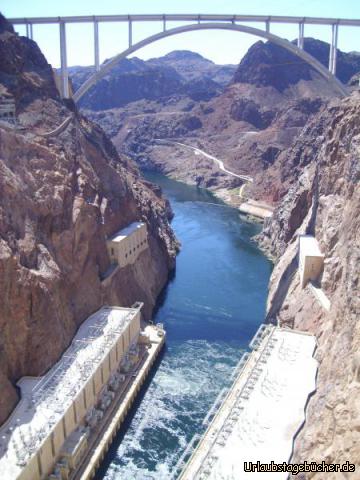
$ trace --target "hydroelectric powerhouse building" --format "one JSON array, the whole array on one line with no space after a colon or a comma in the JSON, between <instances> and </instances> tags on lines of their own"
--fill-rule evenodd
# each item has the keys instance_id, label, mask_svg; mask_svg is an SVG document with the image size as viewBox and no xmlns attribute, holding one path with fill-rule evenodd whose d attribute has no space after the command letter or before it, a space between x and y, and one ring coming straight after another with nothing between
<instances>
[{"instance_id":1,"label":"hydroelectric powerhouse building","mask_svg":"<svg viewBox=\"0 0 360 480\"><path fill-rule=\"evenodd\" d=\"M164 332L161 325L149 325L141 332L140 313L142 304L138 303L131 308L104 307L89 317L80 327L71 344L56 364L42 377L23 377L18 383L21 393L21 399L9 418L0 428L0 479L5 480L57 480L94 478L95 471L116 433L164 341Z\"/></svg>"},{"instance_id":2,"label":"hydroelectric powerhouse building","mask_svg":"<svg viewBox=\"0 0 360 480\"><path fill-rule=\"evenodd\" d=\"M107 247L109 256L113 264L116 264L120 267L124 267L135 262L140 253L148 248L147 229L146 224L139 222L134 222L129 225L118 232L107 241Z\"/></svg>"}]
</instances>

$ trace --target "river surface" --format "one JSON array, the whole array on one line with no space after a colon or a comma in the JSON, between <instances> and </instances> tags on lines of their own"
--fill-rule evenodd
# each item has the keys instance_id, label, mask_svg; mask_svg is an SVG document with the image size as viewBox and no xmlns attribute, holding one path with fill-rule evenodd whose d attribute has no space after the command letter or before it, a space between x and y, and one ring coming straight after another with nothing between
<instances>
[{"instance_id":1,"label":"river surface","mask_svg":"<svg viewBox=\"0 0 360 480\"><path fill-rule=\"evenodd\" d=\"M241 356L264 317L268 281L272 266L251 239L260 230L260 226L242 221L237 210L226 206L207 191L176 182L159 175L146 175L149 180L159 184L170 201L175 215L172 225L183 247L177 258L176 273L162 296L154 321L164 323L167 333L166 347L156 370L135 405L129 418L110 449L96 478L107 480L169 480L174 466L194 434L203 431L202 421L219 392L230 384L229 378Z\"/></svg>"}]
</instances>

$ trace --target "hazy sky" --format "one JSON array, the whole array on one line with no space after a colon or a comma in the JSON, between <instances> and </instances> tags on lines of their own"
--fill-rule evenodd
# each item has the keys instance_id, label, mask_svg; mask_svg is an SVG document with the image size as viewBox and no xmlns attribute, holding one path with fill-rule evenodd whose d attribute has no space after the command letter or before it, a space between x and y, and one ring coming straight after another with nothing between
<instances>
[{"instance_id":1,"label":"hazy sky","mask_svg":"<svg viewBox=\"0 0 360 480\"><path fill-rule=\"evenodd\" d=\"M63 0L56 2L49 0L1 0L0 11L8 17L56 16L155 13L205 13L316 16L343 18L360 18L360 0L253 0L249 3L238 0L122 0ZM257 38L243 33L218 31L191 32L163 39L137 52L136 56L145 59L160 56L177 49L185 49L196 51L218 63L238 63L249 47ZM94 63L93 54L93 28L91 24L67 24L68 61L69 65L89 65ZM127 48L127 26L117 23L100 24L100 56L102 61ZM35 25L34 30L34 37L50 63L54 66L59 66L59 34L57 25ZM339 32L339 48L345 51L360 50L360 27L340 27ZM134 23L133 30L133 43L162 30L162 25L156 22L150 23ZM305 26L305 36L312 36L326 41L330 41L330 27L318 26ZM298 29L297 25L287 26L272 24L271 32L292 40L297 37ZM179 26L179 23L170 22L168 28ZM25 28L18 27L19 34L25 34ZM249 24L262 29L263 25Z\"/></svg>"}]
</instances>

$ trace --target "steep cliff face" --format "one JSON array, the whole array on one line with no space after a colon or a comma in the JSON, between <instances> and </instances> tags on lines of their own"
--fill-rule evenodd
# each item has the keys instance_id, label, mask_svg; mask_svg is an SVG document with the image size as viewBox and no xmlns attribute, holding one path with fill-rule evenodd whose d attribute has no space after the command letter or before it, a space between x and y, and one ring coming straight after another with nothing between
<instances>
[{"instance_id":1,"label":"steep cliff face","mask_svg":"<svg viewBox=\"0 0 360 480\"><path fill-rule=\"evenodd\" d=\"M308 406L306 424L296 439L293 462L308 460L341 463L347 461L360 465L360 323L359 267L360 256L360 95L355 93L343 102L333 103L310 123L294 145L288 157L288 173L291 177L292 186L261 236L261 243L278 259L271 279L268 306L268 316L279 321L281 325L287 325L316 334L318 345L316 356L319 362L317 389ZM315 235L326 258L321 287L332 303L329 312L318 304L309 286L301 290L297 268L297 233L309 233ZM341 478L336 474L327 474L326 478ZM324 479L323 474L316 474L313 478ZM359 478L356 473L345 478Z\"/></svg>"},{"instance_id":2,"label":"steep cliff face","mask_svg":"<svg viewBox=\"0 0 360 480\"><path fill-rule=\"evenodd\" d=\"M169 270L173 268L177 244L168 222L169 207L158 191L140 177L137 168L127 159L119 155L101 129L79 115L73 105L69 104L70 109L60 100L55 87L51 69L35 43L29 39L15 35L10 26L1 17L0 44L0 93L14 99L19 123L17 129L0 122L0 299L0 423L6 418L17 401L16 381L23 375L41 375L52 365L68 345L81 322L90 314L104 304L130 305L137 300L145 302L144 315L149 320L157 296L167 280ZM150 248L140 255L136 264L118 270L110 277L106 278L110 263L106 248L106 238L135 219L147 222ZM51 130L72 114L72 119L68 127L56 136L46 138L41 134Z\"/></svg>"}]
</instances>

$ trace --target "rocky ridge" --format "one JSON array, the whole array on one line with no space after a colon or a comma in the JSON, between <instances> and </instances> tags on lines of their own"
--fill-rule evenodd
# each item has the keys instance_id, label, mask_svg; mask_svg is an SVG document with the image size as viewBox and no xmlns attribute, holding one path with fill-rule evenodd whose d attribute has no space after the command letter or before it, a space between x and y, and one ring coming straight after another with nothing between
<instances>
[{"instance_id":1,"label":"rocky ridge","mask_svg":"<svg viewBox=\"0 0 360 480\"><path fill-rule=\"evenodd\" d=\"M236 205L248 197L274 204L284 195L288 188L287 163L288 150L309 119L337 94L325 79L291 53L273 44L260 41L251 47L235 72L233 80L223 92L208 99L196 101L188 96L172 96L165 101L141 99L122 108L113 108L99 112L85 110L85 114L101 125L111 137L118 150L132 157L141 168L158 170L174 178L219 192L225 187L230 193L230 201ZM241 180L225 174L210 160L174 143L175 142L197 147L224 161L226 167L233 172L252 176L255 182L242 189L242 199L238 195ZM347 81L360 67L360 56L354 53L348 54L339 51L338 71L341 78ZM329 45L317 40L305 38L305 49L324 63Z\"/></svg>"},{"instance_id":2,"label":"rocky ridge","mask_svg":"<svg viewBox=\"0 0 360 480\"><path fill-rule=\"evenodd\" d=\"M227 86L233 77L236 67L235 65L217 65L210 60L203 57L199 53L183 50L177 50L164 55L163 57L151 59L147 62L151 65L168 65L173 68L188 82L199 80L210 80L223 87Z\"/></svg>"},{"instance_id":3,"label":"rocky ridge","mask_svg":"<svg viewBox=\"0 0 360 480\"><path fill-rule=\"evenodd\" d=\"M260 238L261 245L277 260L271 279L268 303L268 320L278 320L280 325L307 331L316 335L318 346L316 353L319 368L316 392L308 403L306 424L297 437L292 462L313 461L331 463L355 463L358 471L360 455L360 329L359 325L360 307L359 285L360 239L360 93L354 92L352 96L342 101L333 102L308 124L290 150L288 156L288 165L291 187L276 210L272 219L267 221ZM297 238L299 233L307 233L315 236L326 259L321 287L331 302L330 312L322 308L314 296L310 287L301 288L297 271ZM311 478L322 480L324 474L297 476L304 479ZM329 474L325 477L330 480L340 478L338 474ZM354 480L359 477L356 472L345 477Z\"/></svg>"},{"instance_id":4,"label":"rocky ridge","mask_svg":"<svg viewBox=\"0 0 360 480\"><path fill-rule=\"evenodd\" d=\"M207 100L219 94L230 81L237 66L232 65L217 65L198 54L188 51L174 51L162 57L144 61L136 57L121 59L114 67L111 72L87 92L80 101L80 107L96 111L101 111L106 109L123 107L132 102L144 99L148 101L156 101L160 104L165 104L175 98L186 97L196 101ZM76 66L69 69L74 91L94 72L93 67L82 67Z\"/></svg>"},{"instance_id":5,"label":"rocky ridge","mask_svg":"<svg viewBox=\"0 0 360 480\"><path fill-rule=\"evenodd\" d=\"M11 26L0 15L0 95L15 100L18 122L17 129L0 121L0 295L2 300L0 304L0 423L9 415L19 397L14 383L24 375L41 375L55 362L68 345L82 321L104 304L130 306L137 300L145 302L144 317L149 319L157 297L167 280L169 271L174 267L177 242L169 225L170 208L158 188L142 180L134 163L123 155L119 155L103 131L80 114L71 102L62 103L55 86L52 70L34 41L15 34ZM106 278L110 263L106 247L106 238L136 219L147 223L150 248L140 255L136 264L117 270L111 277ZM54 129L70 115L72 120L66 129L58 135L46 138L43 133Z\"/></svg>"}]
</instances>

